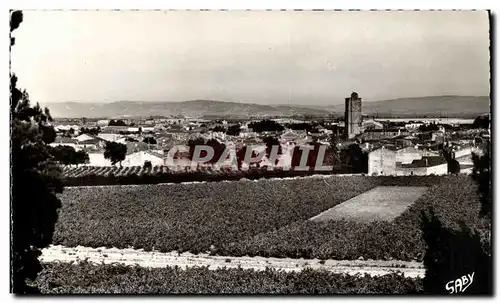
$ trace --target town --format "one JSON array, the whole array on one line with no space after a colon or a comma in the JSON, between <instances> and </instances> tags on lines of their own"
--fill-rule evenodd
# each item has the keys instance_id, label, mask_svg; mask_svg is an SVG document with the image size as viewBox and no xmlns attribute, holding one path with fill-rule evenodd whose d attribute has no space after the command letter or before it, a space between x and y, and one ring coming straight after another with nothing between
<instances>
[{"instance_id":1,"label":"town","mask_svg":"<svg viewBox=\"0 0 500 303\"><path fill-rule=\"evenodd\" d=\"M362 99L354 92L345 101L345 117L278 117L239 119L228 117L188 117L184 116L125 119L92 119L88 118L72 119L57 118L53 124L57 135L51 146L60 151L62 162L73 167L65 169L65 173L71 175L80 166L88 166L87 170L79 170L79 174L97 174L111 173L104 167L109 167L115 173L131 173L160 172L167 169L167 154L174 146L199 144L220 145L242 151L242 147L276 144L280 149L278 165L292 164L293 153L287 152L297 147L314 144L328 146L325 162L335 165L334 172L361 173L372 175L441 175L451 173L471 173L473 165L471 155L477 147L488 142L490 136L489 115L479 116L475 119L421 119L373 118L362 115ZM118 145L123 146L121 155L106 157L106 148ZM185 160L181 165L185 167L192 167L189 152L175 156ZM269 165L269 153L256 164L264 166ZM73 156L76 152L84 153L83 157Z\"/></svg>"}]
</instances>

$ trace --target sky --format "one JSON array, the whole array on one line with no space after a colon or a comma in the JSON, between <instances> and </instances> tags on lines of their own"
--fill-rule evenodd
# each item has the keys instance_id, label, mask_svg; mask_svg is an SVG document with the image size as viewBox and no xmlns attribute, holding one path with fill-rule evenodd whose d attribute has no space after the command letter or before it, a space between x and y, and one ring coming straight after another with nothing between
<instances>
[{"instance_id":1,"label":"sky","mask_svg":"<svg viewBox=\"0 0 500 303\"><path fill-rule=\"evenodd\" d=\"M485 11L368 12L220 11L24 11L24 20L13 35L17 39L11 54L11 70L19 76L19 86L28 90L31 100L43 103L70 101L82 102L214 100L266 104L319 105L338 104L354 90L366 101L410 97L446 95L489 96L489 20Z\"/></svg>"}]
</instances>

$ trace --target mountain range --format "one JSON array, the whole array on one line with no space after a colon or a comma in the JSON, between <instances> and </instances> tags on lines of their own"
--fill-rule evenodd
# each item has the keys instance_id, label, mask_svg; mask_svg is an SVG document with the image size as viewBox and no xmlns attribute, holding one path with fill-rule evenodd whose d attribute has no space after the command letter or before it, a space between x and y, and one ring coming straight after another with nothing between
<instances>
[{"instance_id":1,"label":"mountain range","mask_svg":"<svg viewBox=\"0 0 500 303\"><path fill-rule=\"evenodd\" d=\"M290 116L299 115L322 116L331 115L342 116L344 112L344 104L320 105L268 105L207 100L192 100L194 101L168 102L122 101L107 103L68 102L48 103L41 104L48 107L53 117L60 118L76 118L80 117L95 118L124 118L158 116L181 115L194 117L209 116L229 117L268 116ZM486 96L459 96L450 95L446 96L437 96L404 98L376 101L362 101L362 113L365 115L383 117L466 117L471 118L490 111L490 98Z\"/></svg>"}]
</instances>

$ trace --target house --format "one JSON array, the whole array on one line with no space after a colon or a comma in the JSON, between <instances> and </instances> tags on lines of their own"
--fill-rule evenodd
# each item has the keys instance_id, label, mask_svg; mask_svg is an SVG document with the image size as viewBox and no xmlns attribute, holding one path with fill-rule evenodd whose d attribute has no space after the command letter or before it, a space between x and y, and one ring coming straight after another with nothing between
<instances>
[{"instance_id":1,"label":"house","mask_svg":"<svg viewBox=\"0 0 500 303\"><path fill-rule=\"evenodd\" d=\"M97 122L97 126L103 127L108 126L110 121L108 120L98 120Z\"/></svg>"},{"instance_id":2,"label":"house","mask_svg":"<svg viewBox=\"0 0 500 303\"><path fill-rule=\"evenodd\" d=\"M55 142L48 144L53 147L60 146L68 146L72 147L76 150L79 149L78 142L78 141L73 138L65 137L56 137Z\"/></svg>"},{"instance_id":3,"label":"house","mask_svg":"<svg viewBox=\"0 0 500 303\"><path fill-rule=\"evenodd\" d=\"M95 136L94 136L87 134L82 134L74 138L79 142L86 141L95 139Z\"/></svg>"},{"instance_id":4,"label":"house","mask_svg":"<svg viewBox=\"0 0 500 303\"><path fill-rule=\"evenodd\" d=\"M392 128L388 129L371 129L366 131L357 137L363 140L377 140L388 139L393 138L399 136L406 136L410 135L410 132L403 128L404 129L398 128Z\"/></svg>"},{"instance_id":5,"label":"house","mask_svg":"<svg viewBox=\"0 0 500 303\"><path fill-rule=\"evenodd\" d=\"M382 129L384 128L383 124L379 122L372 119L367 119L369 120L364 120L362 123L363 128L366 130L373 129Z\"/></svg>"},{"instance_id":6,"label":"house","mask_svg":"<svg viewBox=\"0 0 500 303\"><path fill-rule=\"evenodd\" d=\"M163 155L153 151L140 151L127 155L124 161L122 161L122 166L143 166L145 162L146 161L150 161L153 167L154 166L159 166L166 165L166 159Z\"/></svg>"},{"instance_id":7,"label":"house","mask_svg":"<svg viewBox=\"0 0 500 303\"><path fill-rule=\"evenodd\" d=\"M419 160L415 160L411 163L407 164L398 164L397 175L428 175L432 174L439 175L443 175L448 173L448 166L447 162L445 158L441 156L433 156L429 157L424 157Z\"/></svg>"},{"instance_id":8,"label":"house","mask_svg":"<svg viewBox=\"0 0 500 303\"><path fill-rule=\"evenodd\" d=\"M101 139L109 142L116 142L124 137L123 136L123 135L111 133L100 133L96 136Z\"/></svg>"},{"instance_id":9,"label":"house","mask_svg":"<svg viewBox=\"0 0 500 303\"><path fill-rule=\"evenodd\" d=\"M291 142L297 140L298 136L298 134L291 130L287 131L281 135L281 140L285 142Z\"/></svg>"},{"instance_id":10,"label":"house","mask_svg":"<svg viewBox=\"0 0 500 303\"><path fill-rule=\"evenodd\" d=\"M394 146L382 146L382 147L372 151L368 155L368 175L418 175L441 174L446 174L448 171L448 166L445 159L437 153L413 147L398 149Z\"/></svg>"}]
</instances>

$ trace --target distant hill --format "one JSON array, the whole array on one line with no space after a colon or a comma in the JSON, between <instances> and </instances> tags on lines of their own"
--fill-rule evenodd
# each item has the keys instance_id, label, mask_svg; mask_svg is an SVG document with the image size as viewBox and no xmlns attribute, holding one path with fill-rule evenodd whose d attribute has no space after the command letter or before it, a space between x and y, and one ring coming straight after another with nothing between
<instances>
[{"instance_id":1,"label":"distant hill","mask_svg":"<svg viewBox=\"0 0 500 303\"><path fill-rule=\"evenodd\" d=\"M487 96L456 96L451 95L447 96L433 96L423 97L401 98L387 100L373 101L362 101L362 112L364 115L384 117L420 117L424 116L433 117L476 117L481 114L490 112L490 98ZM345 104L336 104L328 106L318 106L312 107L318 109L326 109L335 114L343 114Z\"/></svg>"},{"instance_id":2,"label":"distant hill","mask_svg":"<svg viewBox=\"0 0 500 303\"><path fill-rule=\"evenodd\" d=\"M118 118L123 117L182 115L195 117L200 116L225 116L240 117L260 115L261 116L272 116L311 115L323 115L327 114L327 109L314 109L280 105L276 106L246 103L229 102L205 100L196 100L194 101L172 102L155 102L123 101L108 103L85 103L69 102L53 103L43 104L49 107L51 114L55 117L85 117L89 118L102 117Z\"/></svg>"},{"instance_id":3,"label":"distant hill","mask_svg":"<svg viewBox=\"0 0 500 303\"><path fill-rule=\"evenodd\" d=\"M449 116L453 117L470 116L474 117L484 113L490 112L490 98L487 96L432 96L428 97L406 98L400 98L380 101L368 102L363 103L363 114L373 115L375 114L389 116L406 116L408 117L417 115L420 116Z\"/></svg>"},{"instance_id":4,"label":"distant hill","mask_svg":"<svg viewBox=\"0 0 500 303\"><path fill-rule=\"evenodd\" d=\"M71 118L83 117L92 118L102 117L115 118L177 115L194 116L229 116L234 117L257 116L277 116L310 115L324 116L328 114L343 115L345 105L339 104L326 106L290 105L269 105L203 100L193 100L195 101L172 102L155 102L123 101L108 103L87 103L71 102L47 103L41 105L48 106L53 116ZM404 117L427 116L431 117L446 116L453 117L476 116L480 114L490 112L490 101L488 96L435 96L433 97L401 98L388 100L363 102L362 107L363 114L370 115L377 115L381 117Z\"/></svg>"}]
</instances>

